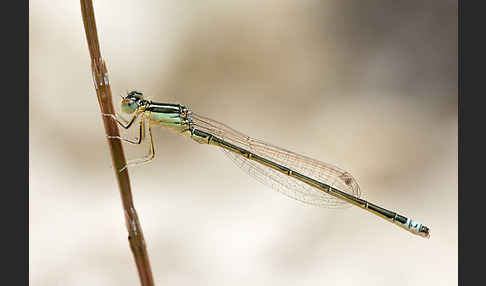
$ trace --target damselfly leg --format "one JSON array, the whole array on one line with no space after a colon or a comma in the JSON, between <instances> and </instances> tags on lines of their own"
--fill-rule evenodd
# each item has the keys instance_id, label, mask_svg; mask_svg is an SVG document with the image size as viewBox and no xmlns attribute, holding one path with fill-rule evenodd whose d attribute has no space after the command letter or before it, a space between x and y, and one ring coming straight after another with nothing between
<instances>
[{"instance_id":1,"label":"damselfly leg","mask_svg":"<svg viewBox=\"0 0 486 286\"><path fill-rule=\"evenodd\" d=\"M144 134L144 120L139 121L139 136L133 140L129 138L118 136L107 136L107 138L112 139L118 139L133 144L139 144L142 142ZM131 121L128 121L118 114L117 115L109 114L103 114L103 116L109 117L113 119L121 126L125 129L129 129L135 120L138 116L138 115L133 116L130 120Z\"/></svg>"},{"instance_id":2,"label":"damselfly leg","mask_svg":"<svg viewBox=\"0 0 486 286\"><path fill-rule=\"evenodd\" d=\"M139 165L150 162L155 158L155 154L152 136L152 132L151 125L149 119L148 127L149 147L149 153L143 157L134 159L127 161L127 164L119 170L121 172L127 168L127 167ZM107 136L107 138L112 139L116 139L124 141L133 144L141 144L145 139L145 123L146 119L142 117L139 123L139 135L137 139L133 140L132 139L119 136ZM109 114L102 114L105 116L109 117L113 119L121 126L125 129L129 129L138 116L144 113L140 113L135 115L128 121L119 115Z\"/></svg>"},{"instance_id":3,"label":"damselfly leg","mask_svg":"<svg viewBox=\"0 0 486 286\"><path fill-rule=\"evenodd\" d=\"M149 120L148 127L148 136L150 141L149 142L149 153L143 157L131 160L128 161L126 165L122 168L120 169L120 173L121 172L128 167L130 167L145 164L150 162L154 160L155 156L155 151L152 136L152 131L150 122ZM143 123L146 120L142 120ZM146 124L141 124L144 125Z\"/></svg>"},{"instance_id":4,"label":"damselfly leg","mask_svg":"<svg viewBox=\"0 0 486 286\"><path fill-rule=\"evenodd\" d=\"M109 117L116 121L119 125L125 129L129 129L141 113L138 113L134 114L130 120L126 120L124 117L117 113L116 114L106 114L102 113L103 116Z\"/></svg>"}]
</instances>

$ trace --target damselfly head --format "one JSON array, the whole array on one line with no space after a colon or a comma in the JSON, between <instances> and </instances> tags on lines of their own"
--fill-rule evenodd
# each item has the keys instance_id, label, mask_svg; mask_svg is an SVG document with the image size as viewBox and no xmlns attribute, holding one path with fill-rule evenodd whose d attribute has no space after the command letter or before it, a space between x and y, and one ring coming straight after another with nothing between
<instances>
[{"instance_id":1,"label":"damselfly head","mask_svg":"<svg viewBox=\"0 0 486 286\"><path fill-rule=\"evenodd\" d=\"M138 91L130 91L132 92L128 92L126 97L123 97L122 101L121 102L121 108L123 112L130 114L135 112L139 106L141 106L144 102L142 93Z\"/></svg>"}]
</instances>

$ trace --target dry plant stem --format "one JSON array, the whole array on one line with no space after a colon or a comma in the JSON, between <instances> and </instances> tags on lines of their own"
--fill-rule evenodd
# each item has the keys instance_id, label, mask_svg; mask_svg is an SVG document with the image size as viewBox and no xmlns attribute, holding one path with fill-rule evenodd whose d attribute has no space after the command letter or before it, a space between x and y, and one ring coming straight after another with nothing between
<instances>
[{"instance_id":1,"label":"dry plant stem","mask_svg":"<svg viewBox=\"0 0 486 286\"><path fill-rule=\"evenodd\" d=\"M126 224L129 235L128 237L131 249L136 263L141 285L145 286L154 285L151 268L142 229L134 206L132 197L129 177L127 168L122 172L117 171L126 165L126 160L120 140L113 140L107 139L110 150L116 178L117 180L125 214ZM92 2L91 0L80 0L83 20L91 59L91 65L94 83L100 108L102 114L113 114L114 110L112 100L111 88L109 82L106 65L101 56ZM115 121L110 118L101 115L104 125L106 135L119 136L119 130Z\"/></svg>"}]
</instances>

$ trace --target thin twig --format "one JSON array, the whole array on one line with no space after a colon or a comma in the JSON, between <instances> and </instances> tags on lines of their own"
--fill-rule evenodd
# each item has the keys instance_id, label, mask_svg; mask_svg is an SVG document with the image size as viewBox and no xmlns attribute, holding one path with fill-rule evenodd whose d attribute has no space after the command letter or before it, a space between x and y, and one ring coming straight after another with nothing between
<instances>
[{"instance_id":1,"label":"thin twig","mask_svg":"<svg viewBox=\"0 0 486 286\"><path fill-rule=\"evenodd\" d=\"M127 168L122 172L117 171L126 165L126 161L123 149L120 140L115 140L107 139L110 150L116 178L117 180L125 214L126 226L129 234L128 238L131 250L134 256L139 276L142 286L154 285L151 268L142 229L134 206L132 197L129 177ZM114 110L112 100L112 95L106 65L101 56L94 14L93 5L91 0L80 0L83 20L91 59L91 65L94 83L100 108L102 114L113 114ZM111 117L101 116L104 124L106 135L119 136L119 130L115 121Z\"/></svg>"}]
</instances>

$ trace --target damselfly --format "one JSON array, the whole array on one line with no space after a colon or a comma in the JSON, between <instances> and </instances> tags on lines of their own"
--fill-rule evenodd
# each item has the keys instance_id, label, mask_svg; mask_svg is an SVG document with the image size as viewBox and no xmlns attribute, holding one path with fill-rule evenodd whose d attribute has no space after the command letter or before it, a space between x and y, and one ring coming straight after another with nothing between
<instances>
[{"instance_id":1,"label":"damselfly","mask_svg":"<svg viewBox=\"0 0 486 286\"><path fill-rule=\"evenodd\" d=\"M113 114L102 114L115 119L124 129L129 129L139 116L139 136L135 140L117 136L107 136L111 139L119 139L134 144L139 144L148 137L149 141L149 154L143 158L130 161L119 172L125 171L127 166L136 165L149 162L154 159L155 153L152 136L151 126L161 126L169 128L189 137L199 143L213 145L221 148L230 159L251 176L291 198L308 204L326 207L343 207L352 204L364 209L397 225L412 233L426 238L430 238L430 231L428 227L411 219L373 204L361 198L361 191L356 181L351 174L335 166L312 159L247 136L235 130L224 124L192 112L188 107L178 104L159 103L144 99L142 92L133 91L122 97L121 108L123 112L133 116L128 120ZM148 127L148 136L146 136L146 123Z\"/></svg>"}]
</instances>

